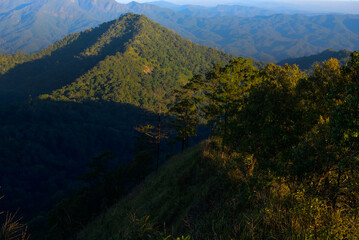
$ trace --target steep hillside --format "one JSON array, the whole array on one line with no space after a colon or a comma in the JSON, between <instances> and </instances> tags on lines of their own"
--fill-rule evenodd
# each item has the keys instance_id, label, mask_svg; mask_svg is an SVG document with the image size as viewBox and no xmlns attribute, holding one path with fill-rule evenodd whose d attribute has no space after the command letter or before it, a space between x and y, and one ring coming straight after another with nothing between
<instances>
[{"instance_id":1,"label":"steep hillside","mask_svg":"<svg viewBox=\"0 0 359 240\"><path fill-rule=\"evenodd\" d=\"M28 220L38 215L42 216L57 201L79 186L78 178L87 168L87 164L93 157L106 150L112 151L116 155L115 166L130 161L134 157L135 127L153 122L158 116L144 108L158 111L158 104L162 103L164 112L167 102L162 102L174 88L183 85L192 76L210 68L212 64L220 62L225 63L232 57L217 50L195 44L164 28L141 15L127 14L118 19L80 33L70 35L41 51L30 55L19 55L0 77L0 88L1 104L6 106L0 108L0 134L5 137L0 140L0 182L7 197L14 200L6 203L5 208L15 210L21 207L23 216Z\"/></svg>"},{"instance_id":2,"label":"steep hillside","mask_svg":"<svg viewBox=\"0 0 359 240\"><path fill-rule=\"evenodd\" d=\"M159 25L152 22L146 17L132 16L138 20L132 31L136 33L125 44L121 43L122 51L107 57L91 70L79 78L71 84L53 92L50 96L51 99L60 100L82 101L87 100L101 100L117 102L124 102L146 107L150 107L155 105L167 94L173 89L185 83L194 73L198 73L210 67L212 63L219 62L225 62L229 60L229 56L217 50L205 47L199 46L175 34ZM111 32L109 31L103 34L103 38L98 41L101 43L96 44L85 50L84 54L88 56L96 55L99 47L98 46L108 39ZM114 23L113 29L120 25L121 21Z\"/></svg>"},{"instance_id":3,"label":"steep hillside","mask_svg":"<svg viewBox=\"0 0 359 240\"><path fill-rule=\"evenodd\" d=\"M250 66L250 61L236 58L224 67L215 67L204 76L197 76L177 92L175 106L182 110L175 117L182 124L181 130L187 130L187 138L193 134L188 130L193 124L192 118L204 117L213 130L211 139L173 158L128 196L124 198L98 218L78 235L77 239L151 239L152 231L162 231L163 235L154 239L162 239L169 234L175 236L190 235L195 239L282 239L355 239L359 234L357 218L359 193L358 182L359 171L358 94L359 52L354 52L345 66L340 66L338 60L331 59L318 66L312 75L307 76L295 66L278 66L271 64L259 71ZM156 224L153 228L149 221ZM203 101L197 101L200 95Z\"/></svg>"},{"instance_id":4,"label":"steep hillside","mask_svg":"<svg viewBox=\"0 0 359 240\"><path fill-rule=\"evenodd\" d=\"M191 222L194 218L203 214L211 206L211 201L219 197L226 189L225 187L227 183L225 177L220 173L223 169L219 168L218 163L204 156L204 150L207 143L202 143L171 159L157 172L148 177L145 182L138 187L129 195L92 223L83 231L79 235L77 239L86 239L90 240L101 239L115 239L125 235L129 231L131 224L131 218L134 216L139 219L145 216L150 216L150 221L156 223L159 230L164 230L162 225L165 221L169 234L178 235L188 232Z\"/></svg>"},{"instance_id":5,"label":"steep hillside","mask_svg":"<svg viewBox=\"0 0 359 240\"><path fill-rule=\"evenodd\" d=\"M214 49L197 45L181 37L151 21L147 17L128 13L119 19L105 23L94 29L67 36L62 40L39 52L31 55L26 55L21 58L27 58L24 64L17 64L2 75L0 82L1 87L0 96L3 104L27 99L30 95L34 97L43 94L42 98L49 98L59 100L83 101L88 100L100 100L129 103L146 107L153 107L156 101L160 101L171 89L184 83L193 75L209 68L212 63L226 62L230 59L229 55Z\"/></svg>"},{"instance_id":6,"label":"steep hillside","mask_svg":"<svg viewBox=\"0 0 359 240\"><path fill-rule=\"evenodd\" d=\"M87 163L95 156L104 151L111 151L117 156L112 163L116 165L128 162L134 157L133 151L135 131L136 126L153 121L156 117L140 108L125 104L88 102L83 104L32 100L28 103L19 105L13 105L7 109L0 109L0 133L3 137L0 141L0 182L2 186L2 192L10 201L1 202L1 208L14 211L20 208L25 221L29 221L36 216L40 216L38 220L42 219L50 208L59 200L83 185L77 178L87 170Z\"/></svg>"}]
</instances>

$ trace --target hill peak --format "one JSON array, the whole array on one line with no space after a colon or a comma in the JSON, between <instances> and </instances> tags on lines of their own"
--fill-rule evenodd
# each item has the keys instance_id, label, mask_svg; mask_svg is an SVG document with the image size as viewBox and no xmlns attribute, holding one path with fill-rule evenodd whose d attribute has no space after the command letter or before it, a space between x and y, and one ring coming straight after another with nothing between
<instances>
[{"instance_id":1,"label":"hill peak","mask_svg":"<svg viewBox=\"0 0 359 240\"><path fill-rule=\"evenodd\" d=\"M6 104L12 102L27 99L29 95L34 96L42 95L42 98L49 98L55 100L80 102L85 101L107 101L127 103L148 108L152 108L157 102L162 100L166 93L183 84L194 75L209 68L213 63L226 62L230 59L229 55L215 49L195 44L154 22L144 15L128 13L112 21L104 23L95 28L78 33L69 35L45 49L35 54L22 56L26 59L25 64L20 64L5 72L0 82L0 95ZM26 75L26 80L22 77Z\"/></svg>"}]
</instances>

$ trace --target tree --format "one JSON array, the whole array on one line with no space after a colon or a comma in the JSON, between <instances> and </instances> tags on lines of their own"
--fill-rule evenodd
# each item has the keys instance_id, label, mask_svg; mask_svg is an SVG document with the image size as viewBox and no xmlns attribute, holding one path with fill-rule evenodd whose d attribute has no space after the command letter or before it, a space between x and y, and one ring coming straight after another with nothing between
<instances>
[{"instance_id":1,"label":"tree","mask_svg":"<svg viewBox=\"0 0 359 240\"><path fill-rule=\"evenodd\" d=\"M357 208L359 197L359 183L358 179L359 175L359 52L355 52L351 54L351 59L346 67L342 70L347 82L344 86L344 89L337 99L340 104L334 107L329 123L330 129L330 134L333 139L335 145L338 152L340 152L340 157L337 162L337 171L336 178L337 180L335 197L333 201L334 206L335 206L340 197L344 195L345 199L341 201L349 202L352 208Z\"/></svg>"},{"instance_id":2,"label":"tree","mask_svg":"<svg viewBox=\"0 0 359 240\"><path fill-rule=\"evenodd\" d=\"M201 112L201 114L207 122L211 129L211 136L218 135L222 140L222 158L225 146L225 145L232 141L230 137L231 128L229 127L230 121L237 121L233 117L235 112L236 112L241 108L244 97L249 88L259 80L258 70L252 65L252 61L244 58L238 58L230 61L230 63L223 67L218 64L213 66L212 70L203 75L199 75L192 78L182 89L183 90L177 92L179 96L177 98L182 105L188 105L185 107ZM183 110L183 108L176 110L178 112ZM186 95L193 95L190 98ZM191 126L189 123L187 126Z\"/></svg>"},{"instance_id":3,"label":"tree","mask_svg":"<svg viewBox=\"0 0 359 240\"><path fill-rule=\"evenodd\" d=\"M227 133L230 147L237 152L252 154L262 169L269 169L279 174L287 164L285 161L281 162L276 158L281 152L285 157L285 152L298 142L301 135L305 133L307 129L303 126L305 122L303 118L302 110L298 107L300 100L296 92L296 86L300 79L305 76L296 66L292 67L288 65L284 67L277 66L270 64L259 73L261 77L252 83L250 87L243 91L241 102L236 104L236 106L233 110L233 116L230 124L231 132Z\"/></svg>"},{"instance_id":4,"label":"tree","mask_svg":"<svg viewBox=\"0 0 359 240\"><path fill-rule=\"evenodd\" d=\"M88 163L89 171L79 178L83 180L86 182L92 184L90 185L95 185L101 182L108 171L108 163L116 157L114 153L110 151L103 151L98 155L93 158L91 162Z\"/></svg>"},{"instance_id":5,"label":"tree","mask_svg":"<svg viewBox=\"0 0 359 240\"><path fill-rule=\"evenodd\" d=\"M171 127L175 129L177 133L176 139L181 141L182 145L182 152L188 147L189 143L189 138L192 136L196 136L196 128L199 123L199 114L197 104L202 100L198 97L194 96L194 90L187 86L179 90L175 90L174 93L175 97L175 101L170 108L169 112L173 115L174 118L171 123Z\"/></svg>"},{"instance_id":6,"label":"tree","mask_svg":"<svg viewBox=\"0 0 359 240\"><path fill-rule=\"evenodd\" d=\"M155 126L148 124L144 126L139 126L135 128L138 132L147 136L152 139L156 147L156 171L158 170L160 157L161 149L161 140L163 139L167 139L168 137L168 133L164 129L164 124L162 116L161 105L159 105L159 108L157 122L157 126Z\"/></svg>"}]
</instances>

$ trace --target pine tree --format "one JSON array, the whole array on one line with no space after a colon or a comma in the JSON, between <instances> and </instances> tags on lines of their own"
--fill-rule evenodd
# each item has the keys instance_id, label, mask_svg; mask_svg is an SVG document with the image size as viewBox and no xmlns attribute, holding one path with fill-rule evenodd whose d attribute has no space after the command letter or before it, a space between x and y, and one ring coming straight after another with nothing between
<instances>
[{"instance_id":1,"label":"pine tree","mask_svg":"<svg viewBox=\"0 0 359 240\"><path fill-rule=\"evenodd\" d=\"M192 136L196 136L196 128L199 123L199 114L197 104L202 100L198 97L194 97L194 92L188 85L187 88L183 88L179 90L174 91L175 97L175 102L171 107L169 111L174 117L171 123L171 127L174 128L177 133L176 135L176 139L181 141L182 145L182 152L189 146L189 138Z\"/></svg>"}]
</instances>

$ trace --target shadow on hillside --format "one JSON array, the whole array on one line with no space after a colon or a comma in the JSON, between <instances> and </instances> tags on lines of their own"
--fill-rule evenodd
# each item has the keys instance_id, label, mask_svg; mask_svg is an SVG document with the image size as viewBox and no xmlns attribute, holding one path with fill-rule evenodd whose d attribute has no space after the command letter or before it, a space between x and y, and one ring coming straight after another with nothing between
<instances>
[{"instance_id":1,"label":"shadow on hillside","mask_svg":"<svg viewBox=\"0 0 359 240\"><path fill-rule=\"evenodd\" d=\"M109 102L86 102L82 103L68 102L58 102L47 100L35 100L29 103L16 104L0 109L0 134L5 137L0 139L0 182L3 192L10 201L2 203L2 209L15 210L19 208L21 215L27 219L44 214L49 209L60 199L82 186L78 179L87 169L87 163L95 156L104 151L112 151L117 157L113 163L114 166L131 161L134 155L135 136L140 136L135 129L136 126L148 124L157 125L158 115L133 105ZM180 144L172 145L162 142L161 162L165 160L166 155L180 151ZM201 126L199 135L190 142L195 143L207 137L208 130ZM168 121L168 117L164 117L164 121Z\"/></svg>"},{"instance_id":2,"label":"shadow on hillside","mask_svg":"<svg viewBox=\"0 0 359 240\"><path fill-rule=\"evenodd\" d=\"M125 44L132 37L134 33L130 31L126 31L118 37L113 37L104 45L99 44L90 54L89 50L98 43L100 37L109 30L116 20L99 25L99 27L76 34L69 35L62 40L37 53L28 56L29 59L25 63L19 64L0 77L0 105L6 105L16 102L25 100L30 96L37 96L41 94L49 93L66 85L73 82L78 78L90 70L109 55L114 55L118 52L123 52L125 49Z\"/></svg>"},{"instance_id":3,"label":"shadow on hillside","mask_svg":"<svg viewBox=\"0 0 359 240\"><path fill-rule=\"evenodd\" d=\"M135 127L147 123L154 123L156 115L133 105L105 102L89 102L83 103L43 101L36 100L31 103L13 105L4 109L0 109L0 134L5 137L0 139L0 182L3 192L10 201L2 202L2 209L15 210L19 208L21 215L28 219L36 215L40 215L45 212L68 193L78 189L81 184L77 179L87 168L86 164L95 156L105 150L109 150L115 153L117 157L112 164L115 166L130 161L134 156Z\"/></svg>"}]
</instances>

